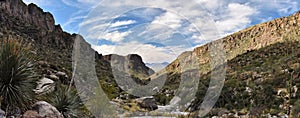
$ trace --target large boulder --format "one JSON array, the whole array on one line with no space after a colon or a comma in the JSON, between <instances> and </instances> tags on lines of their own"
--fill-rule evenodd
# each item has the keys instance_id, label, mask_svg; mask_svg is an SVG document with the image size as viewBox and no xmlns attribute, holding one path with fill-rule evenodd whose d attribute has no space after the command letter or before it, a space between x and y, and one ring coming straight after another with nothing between
<instances>
[{"instance_id":1,"label":"large boulder","mask_svg":"<svg viewBox=\"0 0 300 118\"><path fill-rule=\"evenodd\" d=\"M36 83L38 84L35 90L34 90L36 94L42 94L52 92L54 89L55 88L54 81L48 78L45 77L43 78L39 81Z\"/></svg>"},{"instance_id":2,"label":"large boulder","mask_svg":"<svg viewBox=\"0 0 300 118\"><path fill-rule=\"evenodd\" d=\"M37 111L40 116L44 118L63 118L63 116L55 107L48 103L44 101L40 101L36 102L33 106L33 110Z\"/></svg>"},{"instance_id":3,"label":"large boulder","mask_svg":"<svg viewBox=\"0 0 300 118\"><path fill-rule=\"evenodd\" d=\"M22 118L42 118L38 113L38 112L31 110L26 111L23 115ZM2 118L2 117L1 116L1 118Z\"/></svg>"},{"instance_id":4,"label":"large boulder","mask_svg":"<svg viewBox=\"0 0 300 118\"><path fill-rule=\"evenodd\" d=\"M158 107L156 103L156 101L153 96L149 96L151 97L145 97L137 99L137 102L140 107L146 109L150 111L158 109Z\"/></svg>"}]
</instances>

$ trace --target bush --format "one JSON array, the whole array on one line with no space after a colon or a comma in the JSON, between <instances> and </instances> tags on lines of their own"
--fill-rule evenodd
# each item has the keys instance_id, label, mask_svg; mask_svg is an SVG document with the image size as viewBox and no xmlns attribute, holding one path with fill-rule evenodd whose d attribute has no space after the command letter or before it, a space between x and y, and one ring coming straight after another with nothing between
<instances>
[{"instance_id":1,"label":"bush","mask_svg":"<svg viewBox=\"0 0 300 118\"><path fill-rule=\"evenodd\" d=\"M75 88L72 88L68 89L69 87L65 85L59 84L56 85L56 90L51 93L49 93L42 97L43 98L41 99L46 101L55 107L59 112L63 114L63 116L67 118L74 117L85 117L89 114L88 113L83 103L80 98L80 97Z\"/></svg>"},{"instance_id":2,"label":"bush","mask_svg":"<svg viewBox=\"0 0 300 118\"><path fill-rule=\"evenodd\" d=\"M20 43L15 40L2 40L0 43L0 94L3 98L1 109L8 109L11 111L15 110L20 109L23 111L27 109L30 104L34 99L35 98L35 94L33 90L34 89L36 88L38 78L35 72L35 68L33 64L30 60L32 59L29 55L29 47L28 45L24 45Z\"/></svg>"}]
</instances>

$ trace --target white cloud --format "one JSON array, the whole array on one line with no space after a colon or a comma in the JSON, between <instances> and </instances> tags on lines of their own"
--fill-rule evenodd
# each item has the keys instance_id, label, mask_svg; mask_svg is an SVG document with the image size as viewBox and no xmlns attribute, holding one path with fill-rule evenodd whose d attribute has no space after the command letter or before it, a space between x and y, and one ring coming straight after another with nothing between
<instances>
[{"instance_id":1,"label":"white cloud","mask_svg":"<svg viewBox=\"0 0 300 118\"><path fill-rule=\"evenodd\" d=\"M224 18L218 21L216 21L216 26L220 32L221 34L225 35L225 34L234 32L240 30L244 28L251 23L251 16L258 12L253 8L250 7L246 5L234 3L230 3L232 4L229 4L226 10L223 15Z\"/></svg>"},{"instance_id":2,"label":"white cloud","mask_svg":"<svg viewBox=\"0 0 300 118\"><path fill-rule=\"evenodd\" d=\"M104 39L114 42L120 42L127 36L131 33L131 31L125 32L113 31L115 32L111 32L104 34L102 37L102 35L97 38L99 39Z\"/></svg>"},{"instance_id":3,"label":"white cloud","mask_svg":"<svg viewBox=\"0 0 300 118\"><path fill-rule=\"evenodd\" d=\"M69 6L71 6L82 9L91 9L95 7L100 3L101 3L102 0L62 0L63 3Z\"/></svg>"},{"instance_id":4,"label":"white cloud","mask_svg":"<svg viewBox=\"0 0 300 118\"><path fill-rule=\"evenodd\" d=\"M138 54L143 57L143 61L149 63L156 63L171 62L176 59L176 58L181 52L185 51L185 48L176 46L170 47L156 47L152 45L146 44L141 44L137 42L129 42L129 43L118 45L102 45L100 46L92 45L92 48L104 55L111 54L125 55L130 54Z\"/></svg>"},{"instance_id":5,"label":"white cloud","mask_svg":"<svg viewBox=\"0 0 300 118\"><path fill-rule=\"evenodd\" d=\"M69 20L62 25L64 27L65 27L73 23L78 22L78 21L83 19L87 17L85 16L77 16L73 17L69 19L67 19Z\"/></svg>"},{"instance_id":6,"label":"white cloud","mask_svg":"<svg viewBox=\"0 0 300 118\"><path fill-rule=\"evenodd\" d=\"M136 21L132 20L128 20L126 21L118 21L114 23L111 24L111 27L117 27L121 26L128 25L136 23Z\"/></svg>"},{"instance_id":7,"label":"white cloud","mask_svg":"<svg viewBox=\"0 0 300 118\"><path fill-rule=\"evenodd\" d=\"M96 22L99 21L104 20L109 18L103 17L92 17L94 18L85 19L83 22L79 23L79 25L80 27L88 25Z\"/></svg>"},{"instance_id":8,"label":"white cloud","mask_svg":"<svg viewBox=\"0 0 300 118\"><path fill-rule=\"evenodd\" d=\"M164 40L172 36L176 32L182 33L189 38L188 41L191 41L197 45L201 45L205 42L211 41L240 30L249 26L254 22L256 23L269 20L273 18L274 14L290 14L295 11L299 10L299 1L293 0L272 0L268 1L258 0L196 0L197 4L193 4L194 1L189 2L185 2L170 0L153 0L150 2L145 3L149 10L152 8L163 8L166 12L155 17L155 18L151 23L147 24L147 28L139 32L129 31L121 32L116 29L112 32L107 32L106 30L109 25L111 28L120 27L139 22L131 20L114 22L110 26L108 21L110 21L120 15L131 10L139 8L144 4L137 0L111 1L103 1L101 5L95 9L95 13L98 17L94 16L81 23L80 22L80 27L84 26L82 30L87 32L88 36L93 36L93 39L102 38L115 42L122 43L126 37L130 37L134 32L138 36L143 37L135 40L146 40L159 39ZM111 53L112 48L116 48L120 51L124 51L124 53L129 54L132 46L135 46L131 44L124 44L121 46L109 46L103 45L95 48L107 51ZM91 5L94 7L100 1L92 0L85 1L81 0L75 1L78 3L84 4L84 6ZM159 48L156 48L151 51L168 57L162 50L158 51ZM140 18L147 18L148 21L152 16L150 17L146 14L140 14ZM141 45L149 51L152 48L146 45ZM191 24L186 25L184 19L188 20ZM183 51L188 49L186 48L177 48ZM156 63L154 59L146 59ZM215 33L217 28L220 34ZM206 14L204 9L210 13ZM101 33L102 29L105 34ZM201 7L205 8L201 9Z\"/></svg>"},{"instance_id":9,"label":"white cloud","mask_svg":"<svg viewBox=\"0 0 300 118\"><path fill-rule=\"evenodd\" d=\"M181 22L182 17L181 19L177 14L176 14L169 12L167 12L165 13L160 16L156 17L154 21L152 21L152 24L162 24L174 29L176 29L180 27L181 27L182 20Z\"/></svg>"}]
</instances>

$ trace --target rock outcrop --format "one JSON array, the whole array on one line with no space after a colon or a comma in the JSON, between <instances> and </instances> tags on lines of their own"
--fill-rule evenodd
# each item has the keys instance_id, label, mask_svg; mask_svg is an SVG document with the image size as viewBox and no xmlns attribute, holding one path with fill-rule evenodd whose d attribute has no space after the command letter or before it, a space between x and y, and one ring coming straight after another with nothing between
<instances>
[{"instance_id":1,"label":"rock outcrop","mask_svg":"<svg viewBox=\"0 0 300 118\"><path fill-rule=\"evenodd\" d=\"M199 64L203 67L207 67L209 68L209 64L214 57L210 57L210 51L209 47L215 42L223 43L222 44L226 54L226 60L230 60L234 58L239 55L243 54L249 51L259 49L268 46L272 44L289 40L299 40L300 32L300 12L298 12L288 17L279 18L268 22L256 25L230 35L223 38L207 44L200 47L195 48L192 52L184 52L187 53L191 53L199 57ZM171 73L176 73L180 72L180 63L178 59L167 66L166 70ZM204 74L211 70L211 69L202 69L203 74Z\"/></svg>"},{"instance_id":2,"label":"rock outcrop","mask_svg":"<svg viewBox=\"0 0 300 118\"><path fill-rule=\"evenodd\" d=\"M38 112L39 115L44 118L63 118L63 115L54 107L50 104L44 101L39 101L37 102L33 105L33 109Z\"/></svg>"},{"instance_id":3,"label":"rock outcrop","mask_svg":"<svg viewBox=\"0 0 300 118\"><path fill-rule=\"evenodd\" d=\"M1 9L7 12L10 15L14 17L16 17L36 26L48 31L54 31L55 29L55 22L53 17L51 13L47 12L44 12L43 9L32 3L27 6L22 0L4 0L0 1L0 3Z\"/></svg>"},{"instance_id":4,"label":"rock outcrop","mask_svg":"<svg viewBox=\"0 0 300 118\"><path fill-rule=\"evenodd\" d=\"M146 109L150 111L158 109L158 106L157 106L155 98L154 99L151 95L151 97L145 97L137 99L137 102L140 107Z\"/></svg>"},{"instance_id":5,"label":"rock outcrop","mask_svg":"<svg viewBox=\"0 0 300 118\"><path fill-rule=\"evenodd\" d=\"M37 84L38 84L35 90L34 90L36 94L42 94L49 93L53 91L54 91L55 85L53 80L49 79L44 77L45 78L43 78L40 80L39 81Z\"/></svg>"},{"instance_id":6,"label":"rock outcrop","mask_svg":"<svg viewBox=\"0 0 300 118\"><path fill-rule=\"evenodd\" d=\"M73 48L75 40L83 40L81 45L82 45L89 50L94 51L91 47L91 45L86 42L83 37L77 34L70 34L63 31L60 25L56 25L53 16L48 12L44 12L41 8L34 4L27 5L21 0L0 0L0 39L14 39L22 41L31 45L31 53L34 58L34 62L37 62L37 68L40 78L46 77L56 82L60 81L60 83L70 85L73 70L72 63L73 59L72 58ZM96 64L96 68L97 78L105 80L104 84L116 86L109 61L103 59L102 55L95 52ZM132 72L137 75L148 76L148 72L153 73L153 71L147 67L142 63L142 59L137 55L132 55L134 56L129 56L130 60L130 68L134 69ZM40 93L44 93L44 89L53 88L50 86L48 86L48 82L53 83L48 80L45 84L45 82L41 83L36 92ZM113 91L115 93L120 91L117 86Z\"/></svg>"},{"instance_id":7,"label":"rock outcrop","mask_svg":"<svg viewBox=\"0 0 300 118\"><path fill-rule=\"evenodd\" d=\"M109 54L111 55L106 55L102 58L105 60L111 63L112 66L123 66L123 68L127 68L124 70L128 70L130 74L139 78L143 79L148 77L148 76L153 74L154 72L151 68L147 67L145 63L143 62L142 57L136 54L130 54L126 56L122 56L114 54Z\"/></svg>"}]
</instances>

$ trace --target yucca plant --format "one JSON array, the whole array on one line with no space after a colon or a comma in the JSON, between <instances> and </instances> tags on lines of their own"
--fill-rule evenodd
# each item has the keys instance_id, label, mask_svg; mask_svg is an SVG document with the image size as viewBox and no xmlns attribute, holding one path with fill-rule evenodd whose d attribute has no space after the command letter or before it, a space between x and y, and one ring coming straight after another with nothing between
<instances>
[{"instance_id":1,"label":"yucca plant","mask_svg":"<svg viewBox=\"0 0 300 118\"><path fill-rule=\"evenodd\" d=\"M88 115L87 109L84 106L83 102L81 101L80 97L75 88L68 88L70 87L62 84L58 83L56 85L56 90L41 97L41 99L46 101L55 107L61 113L62 113L65 118L78 117L78 118L83 117L87 117Z\"/></svg>"},{"instance_id":2,"label":"yucca plant","mask_svg":"<svg viewBox=\"0 0 300 118\"><path fill-rule=\"evenodd\" d=\"M10 109L8 110L13 110L18 109L25 110L29 107L31 102L34 100L35 96L33 89L35 89L38 79L35 72L35 68L33 64L29 55L29 46L24 44L19 43L17 40L3 40L3 38L0 42L0 95L3 98L1 108L5 110Z\"/></svg>"}]
</instances>

